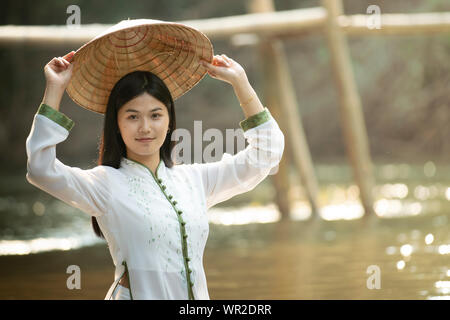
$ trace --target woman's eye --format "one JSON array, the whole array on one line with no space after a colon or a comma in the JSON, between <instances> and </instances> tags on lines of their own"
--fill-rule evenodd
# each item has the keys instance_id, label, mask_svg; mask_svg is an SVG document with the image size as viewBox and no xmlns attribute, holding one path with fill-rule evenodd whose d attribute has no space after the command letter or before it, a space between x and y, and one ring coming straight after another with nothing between
<instances>
[{"instance_id":1,"label":"woman's eye","mask_svg":"<svg viewBox=\"0 0 450 320\"><path fill-rule=\"evenodd\" d=\"M127 118L132 120L137 119L137 116L135 115L131 115ZM161 116L160 114L153 114L152 116L153 118L157 118Z\"/></svg>"}]
</instances>

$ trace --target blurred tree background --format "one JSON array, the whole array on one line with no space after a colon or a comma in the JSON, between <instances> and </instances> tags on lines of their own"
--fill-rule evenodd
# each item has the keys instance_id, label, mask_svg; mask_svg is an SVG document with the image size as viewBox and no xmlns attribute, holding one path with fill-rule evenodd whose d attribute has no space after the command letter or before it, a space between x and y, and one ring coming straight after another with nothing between
<instances>
[{"instance_id":1,"label":"blurred tree background","mask_svg":"<svg viewBox=\"0 0 450 320\"><path fill-rule=\"evenodd\" d=\"M433 35L348 37L354 71L362 103L373 161L406 162L410 163L432 159L437 162L448 160L450 152L450 118L448 92L450 81L450 38L448 34ZM0 45L0 89L1 95L0 140L2 173L15 172L26 174L25 140L30 131L33 117L41 101L45 87L43 68L48 61L78 48L65 46ZM0 13L0 25L64 25L69 15L65 12L69 5L78 5L81 10L81 24L114 24L124 19L145 18L172 21L178 21L247 14L247 2L239 0L217 1L183 0L145 1L37 1L4 0ZM312 34L307 36L286 38L284 42L300 107L303 124L313 159L317 162L347 161L338 110L336 91L332 80L330 63L324 35ZM206 76L195 88L176 101L177 128L185 128L193 133L194 120L202 120L202 131L211 128L239 128L238 123L244 116L231 86ZM58 146L58 158L68 165L88 168L96 164L98 144L103 124L103 117L79 107L65 94L60 110L76 122L68 140ZM400 0L394 1L344 0L345 12L349 14L364 14L371 3L379 5L382 13L450 12L450 0ZM256 50L250 46L234 47L229 40L213 41L215 54L225 53L243 65L252 84L264 103L260 63ZM277 11L319 6L319 0L273 0Z\"/></svg>"}]
</instances>

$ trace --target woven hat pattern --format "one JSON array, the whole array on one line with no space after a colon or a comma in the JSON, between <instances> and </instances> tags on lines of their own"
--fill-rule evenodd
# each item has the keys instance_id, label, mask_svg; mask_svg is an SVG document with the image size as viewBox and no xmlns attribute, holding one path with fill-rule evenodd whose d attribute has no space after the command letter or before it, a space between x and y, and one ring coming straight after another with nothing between
<instances>
[{"instance_id":1,"label":"woven hat pattern","mask_svg":"<svg viewBox=\"0 0 450 320\"><path fill-rule=\"evenodd\" d=\"M200 64L200 60L212 61L213 55L213 47L208 38L198 30L183 24L146 19L136 19L134 20L125 20L113 26L78 49L75 54L72 61L76 61L71 79L66 90L71 99L83 108L99 113L105 113L110 92L118 80L128 73L139 70L152 72L162 79L170 91L174 101L196 85L206 74L206 69Z\"/></svg>"}]
</instances>

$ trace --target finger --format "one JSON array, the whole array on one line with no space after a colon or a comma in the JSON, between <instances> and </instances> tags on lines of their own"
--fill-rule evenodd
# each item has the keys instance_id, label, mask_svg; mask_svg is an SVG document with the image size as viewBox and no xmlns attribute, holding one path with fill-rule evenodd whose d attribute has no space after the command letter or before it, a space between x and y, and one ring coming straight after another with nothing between
<instances>
[{"instance_id":1,"label":"finger","mask_svg":"<svg viewBox=\"0 0 450 320\"><path fill-rule=\"evenodd\" d=\"M220 73L223 69L223 67L218 66L211 64L207 63L203 66L205 66L207 70L215 74L216 74Z\"/></svg>"},{"instance_id":2,"label":"finger","mask_svg":"<svg viewBox=\"0 0 450 320\"><path fill-rule=\"evenodd\" d=\"M68 53L64 56L62 57L69 62L71 61L75 53L75 51L72 51Z\"/></svg>"},{"instance_id":3,"label":"finger","mask_svg":"<svg viewBox=\"0 0 450 320\"><path fill-rule=\"evenodd\" d=\"M233 60L224 54L222 55L227 62L231 65L233 61Z\"/></svg>"},{"instance_id":4,"label":"finger","mask_svg":"<svg viewBox=\"0 0 450 320\"><path fill-rule=\"evenodd\" d=\"M58 56L58 60L61 66L65 68L68 66L68 62L66 62L63 58L59 57Z\"/></svg>"},{"instance_id":5,"label":"finger","mask_svg":"<svg viewBox=\"0 0 450 320\"><path fill-rule=\"evenodd\" d=\"M57 67L61 67L62 65L61 66L61 61L56 57L55 57L51 60L50 64L51 64Z\"/></svg>"},{"instance_id":6,"label":"finger","mask_svg":"<svg viewBox=\"0 0 450 320\"><path fill-rule=\"evenodd\" d=\"M231 65L223 56L223 55L219 56L216 56L216 61L226 66L231 66Z\"/></svg>"},{"instance_id":7,"label":"finger","mask_svg":"<svg viewBox=\"0 0 450 320\"><path fill-rule=\"evenodd\" d=\"M225 62L219 61L217 58L217 56L215 56L212 62L214 63L210 63L204 60L201 60L200 63L207 69L208 73L212 73L215 77L217 74L221 74L225 69L226 71L226 66Z\"/></svg>"},{"instance_id":8,"label":"finger","mask_svg":"<svg viewBox=\"0 0 450 320\"><path fill-rule=\"evenodd\" d=\"M67 60L62 57L57 58L62 62L64 66L66 66L70 64Z\"/></svg>"},{"instance_id":9,"label":"finger","mask_svg":"<svg viewBox=\"0 0 450 320\"><path fill-rule=\"evenodd\" d=\"M208 63L210 62L204 60L200 60L200 64L205 68L207 72L210 76L215 75L213 71L212 72L212 68L215 67L211 64L213 63Z\"/></svg>"},{"instance_id":10,"label":"finger","mask_svg":"<svg viewBox=\"0 0 450 320\"><path fill-rule=\"evenodd\" d=\"M60 56L58 59L60 63L60 66L62 69L63 70L69 69L68 68L70 65L71 64L62 58Z\"/></svg>"},{"instance_id":11,"label":"finger","mask_svg":"<svg viewBox=\"0 0 450 320\"><path fill-rule=\"evenodd\" d=\"M62 59L66 66L68 67L72 64L70 62L63 58L64 59Z\"/></svg>"}]
</instances>

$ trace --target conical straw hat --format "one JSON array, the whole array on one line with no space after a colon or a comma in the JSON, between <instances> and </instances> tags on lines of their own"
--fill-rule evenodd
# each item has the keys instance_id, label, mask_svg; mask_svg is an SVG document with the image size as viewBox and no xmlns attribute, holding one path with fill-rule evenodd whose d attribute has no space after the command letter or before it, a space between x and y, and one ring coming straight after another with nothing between
<instances>
[{"instance_id":1,"label":"conical straw hat","mask_svg":"<svg viewBox=\"0 0 450 320\"><path fill-rule=\"evenodd\" d=\"M174 101L196 85L205 75L207 70L199 63L201 59L212 63L213 55L213 47L209 39L201 32L189 26L178 23L147 19L133 19L131 20L124 20L108 29L79 48L74 55L71 61L76 61L71 79L66 90L71 99L83 108L99 113L105 114L110 92L118 80L128 73L138 70L152 72L162 79L171 92Z\"/></svg>"}]
</instances>

